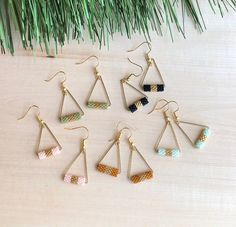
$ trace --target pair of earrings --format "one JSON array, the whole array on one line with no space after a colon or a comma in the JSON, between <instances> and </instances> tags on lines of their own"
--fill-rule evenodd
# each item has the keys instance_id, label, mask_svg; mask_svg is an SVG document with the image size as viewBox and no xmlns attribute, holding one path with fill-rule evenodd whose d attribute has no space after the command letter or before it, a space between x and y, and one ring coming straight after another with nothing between
<instances>
[{"instance_id":1,"label":"pair of earrings","mask_svg":"<svg viewBox=\"0 0 236 227\"><path fill-rule=\"evenodd\" d=\"M58 75L63 73L64 78L61 82L62 99L59 112L59 119L61 123L66 123L80 120L84 114L84 112L81 107L77 100L74 97L69 90L65 85L66 79L65 72L63 71L59 71L50 78L44 81L48 82L50 81ZM111 102L107 91L103 80L97 68L99 65L99 61L97 57L98 56L93 55L88 57L88 58L81 62L75 64L81 64L85 62L91 58L95 58L97 59L97 63L95 67L95 81L89 93L88 97L86 101L86 104L88 108L101 109L107 109L111 106ZM105 95L107 100L103 102L99 102L97 101L91 100L91 97L96 86L99 82L101 83L103 90L104 88ZM67 114L63 114L63 108L65 101L66 97L70 97L78 108L78 112L75 112Z\"/></svg>"},{"instance_id":2,"label":"pair of earrings","mask_svg":"<svg viewBox=\"0 0 236 227\"><path fill-rule=\"evenodd\" d=\"M130 83L130 78L133 76L138 77L142 74L142 77L140 81L140 85L144 92L159 92L164 91L164 87L165 87L164 81L159 69L154 59L149 56L149 54L151 51L151 44L148 42L144 42L132 50L127 51L130 52L134 51L144 44L148 44L149 51L146 53L145 58L147 62L147 66L144 72L143 71L143 67L135 63L128 58L129 62L137 66L142 70L139 74L132 73L120 80L124 100L126 108L133 113L135 112L142 107L148 104L149 103L148 98L148 96L146 95L141 91ZM128 104L127 99L125 92L125 88L124 85L126 85L130 88L134 90L138 93L142 95L142 97L130 104ZM145 80L149 71L153 66L156 70L157 74L160 78L160 82L156 84L151 84L145 83Z\"/></svg>"},{"instance_id":3,"label":"pair of earrings","mask_svg":"<svg viewBox=\"0 0 236 227\"><path fill-rule=\"evenodd\" d=\"M25 118L28 113L32 108L36 108L38 109L38 113L36 115L36 119L38 120L40 127L39 138L37 148L37 154L39 159L42 160L52 156L56 156L60 154L62 149L62 147L59 142L58 140L51 130L47 124L40 116L40 110L38 106L34 105L31 105L26 112L22 117L18 118L18 120L23 120L21 119ZM87 183L88 183L87 159L86 156L86 141L88 138L89 133L88 129L84 126L78 126L80 127L68 128L64 128L68 130L82 129L82 128L86 130L88 135L84 138L82 140L79 153L72 163L70 165L66 171L65 175L64 176L64 181L68 183L83 185ZM44 129L48 130L49 133L52 137L55 143L54 145L49 147L45 149L41 149L41 140L43 132ZM79 175L71 174L71 171L72 165L76 163L77 161L83 154L84 162L84 175Z\"/></svg>"},{"instance_id":4,"label":"pair of earrings","mask_svg":"<svg viewBox=\"0 0 236 227\"><path fill-rule=\"evenodd\" d=\"M165 109L163 110L163 114L165 121L165 125L161 132L161 133L154 147L157 152L160 156L166 156L179 157L181 152L180 145L179 145L177 137L169 115L168 113L170 104L174 104L178 107L173 111L172 112L173 120L174 122L193 147L200 149L203 148L211 133L211 131L209 127L208 126L196 123L180 120L179 115L178 117L179 106L177 102L173 100L169 101L168 101L164 99L159 100L154 108L149 114L156 110L160 110ZM168 126L169 126L173 135L176 146L175 148L164 148L160 146L161 141ZM190 138L190 137L186 132L181 125L183 125L184 124L201 127L201 130L199 136L194 140ZM162 102L166 103L164 105L158 108L158 104Z\"/></svg>"},{"instance_id":5,"label":"pair of earrings","mask_svg":"<svg viewBox=\"0 0 236 227\"><path fill-rule=\"evenodd\" d=\"M113 140L112 144L111 144L102 156L98 162L96 168L98 171L111 176L116 177L121 173L121 168L120 147L120 141L122 134L125 130L128 130L130 134L127 140L130 150L129 162L127 176L130 181L135 184L153 178L153 171L151 167L149 165L146 160L137 148L134 143L132 139L132 135L131 130L127 127L125 127L120 130L118 130L117 134ZM135 174L132 174L132 166L133 154L135 153L139 156L146 166L147 167L147 171ZM116 149L116 151L117 159L116 157L117 162L117 166L115 167L110 166L102 163L107 155L115 145Z\"/></svg>"}]
</instances>

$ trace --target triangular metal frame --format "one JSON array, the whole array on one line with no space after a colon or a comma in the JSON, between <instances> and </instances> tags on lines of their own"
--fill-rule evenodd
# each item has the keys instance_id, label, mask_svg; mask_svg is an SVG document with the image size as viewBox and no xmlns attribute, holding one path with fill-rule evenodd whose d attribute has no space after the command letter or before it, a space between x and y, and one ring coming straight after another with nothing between
<instances>
[{"instance_id":1,"label":"triangular metal frame","mask_svg":"<svg viewBox=\"0 0 236 227\"><path fill-rule=\"evenodd\" d=\"M147 92L160 92L164 91L165 85L163 77L156 63L154 58L150 58L148 54L147 54L146 58L148 66L147 67L143 74L143 75L140 81L140 85L146 93ZM148 73L148 70L154 65L155 68L160 79L161 79L161 83L159 84L144 84L145 79Z\"/></svg>"}]
</instances>

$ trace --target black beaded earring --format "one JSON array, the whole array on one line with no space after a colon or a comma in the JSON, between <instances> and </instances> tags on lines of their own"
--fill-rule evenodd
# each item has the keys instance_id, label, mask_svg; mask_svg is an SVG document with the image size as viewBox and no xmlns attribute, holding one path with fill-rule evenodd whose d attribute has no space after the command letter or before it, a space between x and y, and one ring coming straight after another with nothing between
<instances>
[{"instance_id":1,"label":"black beaded earring","mask_svg":"<svg viewBox=\"0 0 236 227\"><path fill-rule=\"evenodd\" d=\"M146 43L148 45L149 51L146 53L145 58L147 62L147 67L143 74L142 79L141 77L140 85L146 93L147 92L160 92L164 91L164 89L165 85L164 80L160 71L154 59L149 56L149 54L151 51L151 44L148 42L143 42L135 48L131 50L130 50L126 52L130 52L134 51L144 44ZM160 81L157 83L152 84L146 83L145 84L145 80L147 76L148 72L151 67L154 67L156 70L158 77L159 75Z\"/></svg>"},{"instance_id":2,"label":"black beaded earring","mask_svg":"<svg viewBox=\"0 0 236 227\"><path fill-rule=\"evenodd\" d=\"M133 76L137 77L141 75L143 71L142 66L139 65L133 62L128 58L129 62L139 67L141 70L140 74L136 74L132 73L130 74L126 77L120 80L121 84L122 91L125 104L128 110L132 112L132 113L136 111L142 107L148 104L148 97L138 89L129 83L131 76ZM142 98L137 100L133 103L132 104L128 104L127 99L125 93L124 84L131 88L143 96Z\"/></svg>"}]
</instances>

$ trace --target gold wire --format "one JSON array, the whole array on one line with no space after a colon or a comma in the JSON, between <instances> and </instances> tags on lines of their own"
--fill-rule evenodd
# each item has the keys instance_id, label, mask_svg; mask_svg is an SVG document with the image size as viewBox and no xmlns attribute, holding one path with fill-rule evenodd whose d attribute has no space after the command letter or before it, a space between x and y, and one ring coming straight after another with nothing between
<instances>
[{"instance_id":1,"label":"gold wire","mask_svg":"<svg viewBox=\"0 0 236 227\"><path fill-rule=\"evenodd\" d=\"M140 81L140 86L143 86L145 78L146 78L149 68L153 65L148 62L151 61L154 65L154 66L156 69L158 73L160 78L161 78L161 83L162 81L163 85L165 85L163 77L156 63L154 58L150 58L147 53L147 58L149 59L146 59L148 64L147 63L147 67L143 74L143 75Z\"/></svg>"},{"instance_id":2,"label":"gold wire","mask_svg":"<svg viewBox=\"0 0 236 227\"><path fill-rule=\"evenodd\" d=\"M147 166L150 171L153 171L149 164L147 162L143 155L142 155L135 145L133 141L131 141L131 135L128 139L128 143L130 144L130 153L128 165L128 168L127 175L129 179L131 176L132 163L133 157L133 152L136 151L137 153L144 162L146 166Z\"/></svg>"},{"instance_id":3,"label":"gold wire","mask_svg":"<svg viewBox=\"0 0 236 227\"><path fill-rule=\"evenodd\" d=\"M84 160L84 171L86 179L86 183L88 183L88 174L87 161L86 148L85 141L88 139L89 135L89 131L87 127L83 126L79 126L77 127L65 127L64 129L68 130L85 129L87 133L86 137L82 139L80 148L80 152L79 153L70 164L67 169L66 172L67 173L69 172L72 167L73 164L77 161L81 154L83 154Z\"/></svg>"},{"instance_id":4,"label":"gold wire","mask_svg":"<svg viewBox=\"0 0 236 227\"><path fill-rule=\"evenodd\" d=\"M144 44L148 44L147 45L149 49L150 50L146 53L149 54L151 51L151 43L150 43L146 41L143 42L133 49L126 51L128 52L130 52L134 51Z\"/></svg>"}]
</instances>

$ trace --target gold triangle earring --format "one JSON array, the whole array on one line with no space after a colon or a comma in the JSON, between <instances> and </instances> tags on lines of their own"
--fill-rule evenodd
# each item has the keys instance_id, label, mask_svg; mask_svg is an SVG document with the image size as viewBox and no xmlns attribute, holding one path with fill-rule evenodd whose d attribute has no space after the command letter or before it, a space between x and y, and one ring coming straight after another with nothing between
<instances>
[{"instance_id":1,"label":"gold triangle earring","mask_svg":"<svg viewBox=\"0 0 236 227\"><path fill-rule=\"evenodd\" d=\"M120 129L114 139L113 139L109 141L113 141L112 143L105 152L102 156L98 162L96 166L97 171L101 172L105 174L110 175L114 177L117 177L119 173L120 175L121 170L121 166L120 149L120 141L122 133L123 130L124 132L124 129L121 130ZM106 156L114 146L116 147L117 157L117 166L115 167L110 166L102 163Z\"/></svg>"},{"instance_id":2,"label":"gold triangle earring","mask_svg":"<svg viewBox=\"0 0 236 227\"><path fill-rule=\"evenodd\" d=\"M78 126L80 127L64 128L67 130L84 129L88 132L87 133L86 137L82 139L80 146L80 151L79 153L69 166L64 176L64 182L69 183L80 185L84 185L88 183L88 173L87 166L86 147L86 142L89 136L89 131L87 127L83 126ZM72 174L71 171L72 166L75 164L82 155L83 155L84 165L84 175L82 175Z\"/></svg>"},{"instance_id":3,"label":"gold triangle earring","mask_svg":"<svg viewBox=\"0 0 236 227\"><path fill-rule=\"evenodd\" d=\"M123 93L123 97L126 108L133 113L142 107L148 104L149 103L147 95L146 95L140 91L140 90L129 83L131 77L133 76L137 77L141 75L143 71L143 67L135 63L128 58L129 62L133 64L134 65L138 66L141 70L142 71L138 74L136 74L132 73L120 80L122 92ZM128 104L126 96L125 91L124 85L128 85L127 86L143 96L142 98L135 101L134 103Z\"/></svg>"},{"instance_id":4,"label":"gold triangle earring","mask_svg":"<svg viewBox=\"0 0 236 227\"><path fill-rule=\"evenodd\" d=\"M132 139L131 140L132 132L128 139L128 141L130 149L130 153L128 169L127 175L129 179L132 183L139 183L143 181L148 180L153 178L153 171L149 164L147 162L143 155L140 152L137 148ZM143 161L147 168L147 171L142 172L132 175L131 173L132 169L132 165L133 155L136 154L141 158L142 162Z\"/></svg>"},{"instance_id":5,"label":"gold triangle earring","mask_svg":"<svg viewBox=\"0 0 236 227\"><path fill-rule=\"evenodd\" d=\"M149 114L156 110L160 110L166 107L167 105L167 109L164 109L162 113L165 121L165 125L162 130L160 135L158 138L156 143L154 147L155 151L161 156L170 156L176 158L180 156L181 151L179 143L174 129L169 116L168 114L169 108L169 104L167 100L163 99L159 100L154 108ZM176 147L172 148L165 148L160 146L161 141L168 126L170 127L174 140ZM159 103L164 102L166 103L162 106L158 108L157 107Z\"/></svg>"},{"instance_id":6,"label":"gold triangle earring","mask_svg":"<svg viewBox=\"0 0 236 227\"><path fill-rule=\"evenodd\" d=\"M95 81L90 91L88 96L87 101L86 103L88 108L101 109L107 109L111 106L111 102L106 88L103 80L101 75L97 69L97 68L99 65L99 61L97 56L93 55L90 56L81 62L75 64L82 64L86 62L88 60L92 58L96 58L97 62L96 66L95 67L94 74L95 72ZM95 101L96 100L91 100L91 97L94 90L99 81L100 81L103 89L105 93L106 98L107 100L103 102Z\"/></svg>"},{"instance_id":7,"label":"gold triangle earring","mask_svg":"<svg viewBox=\"0 0 236 227\"><path fill-rule=\"evenodd\" d=\"M147 66L140 81L140 85L146 93L147 92L160 92L164 91L165 85L163 77L155 61L155 59L150 57L149 54L151 51L151 44L148 42L146 41L142 43L135 48L131 50L126 51L129 52L130 52L134 51L144 44L147 44L149 51L146 53L145 58L147 62ZM153 84L145 83L145 80L147 76L148 72L151 67L154 67L156 70L157 76L159 76L160 82L156 84Z\"/></svg>"},{"instance_id":8,"label":"gold triangle earring","mask_svg":"<svg viewBox=\"0 0 236 227\"><path fill-rule=\"evenodd\" d=\"M49 79L48 79L44 81L49 82L58 75L61 74L65 75L64 76L64 78L62 82L61 81L61 86L62 94L63 94L60 108L59 113L59 119L61 123L66 123L74 121L79 121L84 114L84 113L82 109L79 104L70 92L65 85L66 78L65 73L64 71L60 71L55 74ZM68 95L69 96L78 108L79 110L78 112L74 112L69 114L63 114L63 108L65 101L65 99Z\"/></svg>"},{"instance_id":9,"label":"gold triangle earring","mask_svg":"<svg viewBox=\"0 0 236 227\"><path fill-rule=\"evenodd\" d=\"M167 103L169 104L173 103L177 105L177 107L173 112L173 117L174 121L180 130L185 136L189 142L190 142L192 146L196 148L201 149L204 147L206 142L211 134L211 131L209 127L205 125L180 120L179 115L178 117L177 113L179 110L179 106L177 102L173 100L172 100ZM181 124L186 124L194 126L198 126L202 128L199 135L195 140L195 141L191 139L181 126Z\"/></svg>"},{"instance_id":10,"label":"gold triangle earring","mask_svg":"<svg viewBox=\"0 0 236 227\"><path fill-rule=\"evenodd\" d=\"M38 113L37 113L36 117L39 123L40 127L39 140L38 138L37 152L38 158L42 160L43 159L53 156L59 155L61 153L62 147L56 137L45 122L44 122L40 116L40 108L36 105L31 105L26 112L22 117L18 118L18 120L21 120L25 118L28 113L32 108L36 108L38 109ZM56 143L58 145L54 146L53 146L44 150L40 150L41 139L43 131L43 129L45 129L49 132L53 139Z\"/></svg>"}]
</instances>

